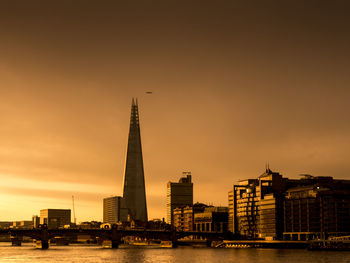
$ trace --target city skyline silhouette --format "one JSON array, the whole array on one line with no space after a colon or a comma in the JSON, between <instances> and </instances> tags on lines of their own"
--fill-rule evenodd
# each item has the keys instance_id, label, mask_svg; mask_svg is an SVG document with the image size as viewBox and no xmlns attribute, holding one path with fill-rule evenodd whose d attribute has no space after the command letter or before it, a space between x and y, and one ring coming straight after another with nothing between
<instances>
[{"instance_id":1,"label":"city skyline silhouette","mask_svg":"<svg viewBox=\"0 0 350 263\"><path fill-rule=\"evenodd\" d=\"M102 199L114 195L122 196L122 185L128 135L130 101L132 97L138 97L142 114L142 144L149 219L166 217L166 185L168 181L177 181L184 171L191 171L194 188L194 202L227 205L227 193L238 179L254 178L260 175L268 162L272 170L290 178L299 178L299 173L350 180L350 168L348 158L350 154L349 55L349 19L345 1L335 1L331 4L305 1L256 3L196 1L174 3L160 2L135 4L89 1L70 3L66 1L5 1L0 11L0 80L0 177L0 220L24 220L46 208L72 208L71 195L75 197L77 221L102 220Z\"/></svg>"}]
</instances>

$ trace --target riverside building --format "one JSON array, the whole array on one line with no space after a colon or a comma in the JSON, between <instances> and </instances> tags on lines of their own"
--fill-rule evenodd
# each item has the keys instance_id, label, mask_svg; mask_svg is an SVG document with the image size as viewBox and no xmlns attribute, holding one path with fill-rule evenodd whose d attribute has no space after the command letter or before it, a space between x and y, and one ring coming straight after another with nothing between
<instances>
[{"instance_id":1,"label":"riverside building","mask_svg":"<svg viewBox=\"0 0 350 263\"><path fill-rule=\"evenodd\" d=\"M173 225L177 230L184 231L191 231L195 230L194 227L194 214L203 212L206 207L208 207L207 205L200 203L197 202L192 206L179 207L174 209L173 212Z\"/></svg>"},{"instance_id":2,"label":"riverside building","mask_svg":"<svg viewBox=\"0 0 350 263\"><path fill-rule=\"evenodd\" d=\"M335 180L331 177L317 177L308 179L311 181L309 185L294 187L287 190L285 196L283 203L284 207L284 227L283 238L286 240L307 240L319 238L326 239L330 236L350 235L350 180Z\"/></svg>"},{"instance_id":3,"label":"riverside building","mask_svg":"<svg viewBox=\"0 0 350 263\"><path fill-rule=\"evenodd\" d=\"M182 208L186 206L193 206L193 185L192 181L191 172L183 172L183 177L180 178L179 182L168 182L167 185L167 223L174 225L173 215L174 216L173 212L175 208Z\"/></svg>"},{"instance_id":4,"label":"riverside building","mask_svg":"<svg viewBox=\"0 0 350 263\"><path fill-rule=\"evenodd\" d=\"M279 240L283 239L288 240L306 240L318 238L323 238L330 235L342 235L350 233L350 227L347 222L350 220L350 180L336 180L331 177L314 177L310 175L304 175L300 180L294 179L283 178L281 174L273 172L268 167L265 172L256 179L249 179L239 181L228 194L229 208L229 222L228 227L230 231L241 236L251 238L261 238L269 240Z\"/></svg>"},{"instance_id":5,"label":"riverside building","mask_svg":"<svg viewBox=\"0 0 350 263\"><path fill-rule=\"evenodd\" d=\"M194 230L196 231L209 232L225 232L227 231L228 221L228 207L218 207L210 206L205 208L204 208L203 212L195 213L194 216Z\"/></svg>"}]
</instances>

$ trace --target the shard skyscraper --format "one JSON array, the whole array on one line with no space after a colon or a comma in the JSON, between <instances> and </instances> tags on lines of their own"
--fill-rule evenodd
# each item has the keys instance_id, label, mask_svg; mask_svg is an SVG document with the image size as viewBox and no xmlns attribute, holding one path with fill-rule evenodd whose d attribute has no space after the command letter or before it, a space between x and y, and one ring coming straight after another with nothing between
<instances>
[{"instance_id":1,"label":"the shard skyscraper","mask_svg":"<svg viewBox=\"0 0 350 263\"><path fill-rule=\"evenodd\" d=\"M145 185L143 163L141 140L140 131L138 108L138 104L137 100L132 99L131 114L129 134L125 166L124 179L123 192L123 196L125 200L126 207L129 209L129 213L132 219L142 221L148 221L145 189Z\"/></svg>"}]
</instances>

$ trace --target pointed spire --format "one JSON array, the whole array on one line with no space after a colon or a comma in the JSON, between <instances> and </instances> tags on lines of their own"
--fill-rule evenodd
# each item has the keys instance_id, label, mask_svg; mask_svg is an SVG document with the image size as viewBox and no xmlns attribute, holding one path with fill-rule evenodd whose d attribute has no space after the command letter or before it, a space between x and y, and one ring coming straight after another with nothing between
<instances>
[{"instance_id":1,"label":"pointed spire","mask_svg":"<svg viewBox=\"0 0 350 263\"><path fill-rule=\"evenodd\" d=\"M132 98L132 102L129 134L127 152L125 167L124 177L123 196L125 199L126 205L133 220L147 221L147 211L145 189L144 175L141 140L139 123L138 104L137 99Z\"/></svg>"},{"instance_id":2,"label":"pointed spire","mask_svg":"<svg viewBox=\"0 0 350 263\"><path fill-rule=\"evenodd\" d=\"M267 162L266 165L266 173L268 173L268 174L272 172L270 169L269 164L269 162Z\"/></svg>"},{"instance_id":3,"label":"pointed spire","mask_svg":"<svg viewBox=\"0 0 350 263\"><path fill-rule=\"evenodd\" d=\"M131 114L130 119L130 126L135 125L139 126L139 118L138 109L137 98L132 98Z\"/></svg>"}]
</instances>

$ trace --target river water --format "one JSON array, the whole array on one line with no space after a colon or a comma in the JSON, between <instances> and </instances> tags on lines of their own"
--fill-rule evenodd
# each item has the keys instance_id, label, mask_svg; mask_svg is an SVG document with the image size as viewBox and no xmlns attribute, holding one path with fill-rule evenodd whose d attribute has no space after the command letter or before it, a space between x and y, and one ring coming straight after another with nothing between
<instances>
[{"instance_id":1,"label":"river water","mask_svg":"<svg viewBox=\"0 0 350 263\"><path fill-rule=\"evenodd\" d=\"M259 263L310 263L326 263L335 262L337 263L350 262L350 252L316 251L309 251L301 249L265 249L245 248L237 249L193 248L189 247L170 249L172 248L141 248L121 247L117 249L104 249L98 246L80 246L76 245L64 246L52 246L47 250L34 249L31 244L25 243L20 247L12 247L10 243L0 243L0 263L15 262L52 263L61 262L88 263L130 262L135 263L143 262L152 263L172 262L181 263L194 262L198 263L211 262Z\"/></svg>"}]
</instances>

